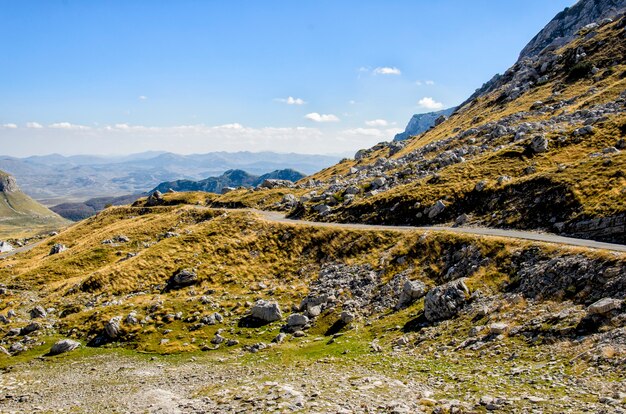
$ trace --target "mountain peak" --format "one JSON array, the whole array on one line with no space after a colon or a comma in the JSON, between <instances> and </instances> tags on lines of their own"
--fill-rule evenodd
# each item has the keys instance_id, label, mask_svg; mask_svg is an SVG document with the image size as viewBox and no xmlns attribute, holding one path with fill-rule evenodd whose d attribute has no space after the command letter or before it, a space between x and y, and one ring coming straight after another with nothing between
<instances>
[{"instance_id":1,"label":"mountain peak","mask_svg":"<svg viewBox=\"0 0 626 414\"><path fill-rule=\"evenodd\" d=\"M585 26L605 19L614 17L626 9L626 0L580 0L573 6L567 8L555 16L524 48L520 53L519 60L532 57L538 55L547 47L559 47L564 45L570 41L579 30Z\"/></svg>"}]
</instances>

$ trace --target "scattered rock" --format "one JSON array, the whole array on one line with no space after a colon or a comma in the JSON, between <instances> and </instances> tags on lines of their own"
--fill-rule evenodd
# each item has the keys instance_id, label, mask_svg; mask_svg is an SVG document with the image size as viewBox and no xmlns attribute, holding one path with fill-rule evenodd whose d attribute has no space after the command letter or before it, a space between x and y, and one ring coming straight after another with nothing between
<instances>
[{"instance_id":1,"label":"scattered rock","mask_svg":"<svg viewBox=\"0 0 626 414\"><path fill-rule=\"evenodd\" d=\"M120 332L120 322L122 318L121 316L116 316L111 319L106 323L105 328L105 332L108 337L112 339L113 339L117 338Z\"/></svg>"},{"instance_id":2,"label":"scattered rock","mask_svg":"<svg viewBox=\"0 0 626 414\"><path fill-rule=\"evenodd\" d=\"M186 269L184 269L175 274L169 279L168 283L169 287L175 289L184 287L192 285L198 282L197 274L193 271Z\"/></svg>"},{"instance_id":3,"label":"scattered rock","mask_svg":"<svg viewBox=\"0 0 626 414\"><path fill-rule=\"evenodd\" d=\"M287 325L290 327L304 326L308 324L310 319L306 316L301 314L292 314L288 317L287 321Z\"/></svg>"},{"instance_id":4,"label":"scattered rock","mask_svg":"<svg viewBox=\"0 0 626 414\"><path fill-rule=\"evenodd\" d=\"M282 319L282 313L277 303L273 301L258 300L252 308L251 311L251 316L262 321L267 322L273 322Z\"/></svg>"},{"instance_id":5,"label":"scattered rock","mask_svg":"<svg viewBox=\"0 0 626 414\"><path fill-rule=\"evenodd\" d=\"M51 348L48 355L56 355L68 352L74 350L80 346L79 342L69 339L64 339L56 342Z\"/></svg>"},{"instance_id":6,"label":"scattered rock","mask_svg":"<svg viewBox=\"0 0 626 414\"><path fill-rule=\"evenodd\" d=\"M44 318L48 315L47 314L46 310L41 306L39 305L31 309L29 313L31 318L33 319L40 318Z\"/></svg>"},{"instance_id":7,"label":"scattered rock","mask_svg":"<svg viewBox=\"0 0 626 414\"><path fill-rule=\"evenodd\" d=\"M532 138L532 139L530 143L530 149L535 153L542 153L548 151L549 143L549 141L545 136L541 135L537 135Z\"/></svg>"},{"instance_id":8,"label":"scattered rock","mask_svg":"<svg viewBox=\"0 0 626 414\"><path fill-rule=\"evenodd\" d=\"M404 283L398 302L395 309L400 309L404 308L408 306L415 301L421 298L426 294L427 290L426 285L422 282L417 280L411 281L409 280Z\"/></svg>"},{"instance_id":9,"label":"scattered rock","mask_svg":"<svg viewBox=\"0 0 626 414\"><path fill-rule=\"evenodd\" d=\"M615 299L611 298L603 298L594 303L588 307L589 314L598 314L603 315L608 313L615 309L619 309L622 305L622 300Z\"/></svg>"},{"instance_id":10,"label":"scattered rock","mask_svg":"<svg viewBox=\"0 0 626 414\"><path fill-rule=\"evenodd\" d=\"M342 323L346 324L346 325L351 323L351 322L355 320L356 316L351 312L347 311L342 311L340 315L340 319Z\"/></svg>"},{"instance_id":11,"label":"scattered rock","mask_svg":"<svg viewBox=\"0 0 626 414\"><path fill-rule=\"evenodd\" d=\"M61 253L67 250L67 248L65 245L58 243L57 243L53 245L50 251L49 255L53 255Z\"/></svg>"},{"instance_id":12,"label":"scattered rock","mask_svg":"<svg viewBox=\"0 0 626 414\"><path fill-rule=\"evenodd\" d=\"M456 315L468 300L470 294L468 289L464 282L465 278L461 278L437 287L429 291L425 298L424 305L424 313L427 320L431 322L441 320L448 319Z\"/></svg>"},{"instance_id":13,"label":"scattered rock","mask_svg":"<svg viewBox=\"0 0 626 414\"><path fill-rule=\"evenodd\" d=\"M443 200L438 200L430 209L428 213L428 217L431 219L434 218L440 214L445 210L446 206Z\"/></svg>"}]
</instances>

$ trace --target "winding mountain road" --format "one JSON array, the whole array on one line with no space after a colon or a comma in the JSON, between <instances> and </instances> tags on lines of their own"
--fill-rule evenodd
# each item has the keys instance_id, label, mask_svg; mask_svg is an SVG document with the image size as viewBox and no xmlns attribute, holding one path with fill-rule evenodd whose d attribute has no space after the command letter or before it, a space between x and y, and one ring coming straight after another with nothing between
<instances>
[{"instance_id":1,"label":"winding mountain road","mask_svg":"<svg viewBox=\"0 0 626 414\"><path fill-rule=\"evenodd\" d=\"M284 213L279 212L254 209L221 209L223 210L255 213L267 221L272 222L319 227L338 228L356 230L394 231L398 232L419 231L441 231L464 234L515 239L558 244L562 245L605 250L626 253L626 245L616 244L584 239L565 237L547 233L477 227L458 227L436 226L425 227L382 225L319 222L291 219L287 218ZM28 251L41 244L45 239L0 255L0 260L19 253ZM197 206L196 208L210 208Z\"/></svg>"},{"instance_id":2,"label":"winding mountain road","mask_svg":"<svg viewBox=\"0 0 626 414\"><path fill-rule=\"evenodd\" d=\"M396 231L404 232L409 231L442 231L463 234L469 234L482 236L499 237L533 241L550 243L596 249L600 249L619 252L626 252L626 245L602 242L591 240L565 237L547 233L500 229L494 228L470 227L463 227L429 226L424 227L381 225L355 224L347 223L334 223L318 222L290 219L280 212L251 209L234 209L234 211L250 211L258 214L267 221L321 227L341 228L357 230Z\"/></svg>"}]
</instances>

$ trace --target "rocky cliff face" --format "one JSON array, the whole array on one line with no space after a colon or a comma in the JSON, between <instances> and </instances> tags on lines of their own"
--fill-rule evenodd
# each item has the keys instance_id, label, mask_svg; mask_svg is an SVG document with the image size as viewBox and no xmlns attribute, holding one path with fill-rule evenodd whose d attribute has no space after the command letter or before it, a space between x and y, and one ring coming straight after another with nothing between
<instances>
[{"instance_id":1,"label":"rocky cliff face","mask_svg":"<svg viewBox=\"0 0 626 414\"><path fill-rule=\"evenodd\" d=\"M603 19L612 18L626 9L626 0L581 0L573 6L556 15L527 45L520 53L519 60L539 55L541 51L550 46L557 47L564 45L572 40L577 31L587 25L595 23Z\"/></svg>"},{"instance_id":2,"label":"rocky cliff face","mask_svg":"<svg viewBox=\"0 0 626 414\"><path fill-rule=\"evenodd\" d=\"M14 192L19 190L19 187L17 185L16 181L13 176L7 175L0 175L0 191L3 192Z\"/></svg>"},{"instance_id":3,"label":"rocky cliff face","mask_svg":"<svg viewBox=\"0 0 626 414\"><path fill-rule=\"evenodd\" d=\"M439 111L420 114L415 114L411 119L407 125L404 132L398 134L394 137L394 141L402 141L407 139L411 136L416 136L426 131L435 125L435 121L442 116L448 117L453 113L456 108L450 108Z\"/></svg>"}]
</instances>

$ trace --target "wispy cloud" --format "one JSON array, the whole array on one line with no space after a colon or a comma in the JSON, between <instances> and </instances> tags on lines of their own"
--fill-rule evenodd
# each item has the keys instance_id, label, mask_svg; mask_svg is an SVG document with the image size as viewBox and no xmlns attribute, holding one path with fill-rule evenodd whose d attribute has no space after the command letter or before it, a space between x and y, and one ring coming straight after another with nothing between
<instances>
[{"instance_id":1,"label":"wispy cloud","mask_svg":"<svg viewBox=\"0 0 626 414\"><path fill-rule=\"evenodd\" d=\"M373 73L377 75L401 75L401 70L395 67L378 67L374 69Z\"/></svg>"},{"instance_id":2,"label":"wispy cloud","mask_svg":"<svg viewBox=\"0 0 626 414\"><path fill-rule=\"evenodd\" d=\"M388 126L389 122L383 119L373 119L375 120L366 121L365 123L367 126L374 127L381 127Z\"/></svg>"},{"instance_id":3,"label":"wispy cloud","mask_svg":"<svg viewBox=\"0 0 626 414\"><path fill-rule=\"evenodd\" d=\"M60 122L58 123L54 123L50 125L49 124L49 128L57 129L76 130L88 130L91 128L90 127L82 125L72 124L68 122Z\"/></svg>"},{"instance_id":4,"label":"wispy cloud","mask_svg":"<svg viewBox=\"0 0 626 414\"><path fill-rule=\"evenodd\" d=\"M302 105L307 104L305 103L307 102L300 98L295 98L291 96L290 96L286 98L277 98L276 101L290 105Z\"/></svg>"},{"instance_id":5,"label":"wispy cloud","mask_svg":"<svg viewBox=\"0 0 626 414\"><path fill-rule=\"evenodd\" d=\"M306 115L305 114L305 118L315 122L323 123L330 122L337 122L340 120L339 119L336 115L332 114L320 114L316 112L314 112Z\"/></svg>"},{"instance_id":6,"label":"wispy cloud","mask_svg":"<svg viewBox=\"0 0 626 414\"><path fill-rule=\"evenodd\" d=\"M144 95L140 95L138 98L138 100L143 101L148 100L148 97Z\"/></svg>"},{"instance_id":7,"label":"wispy cloud","mask_svg":"<svg viewBox=\"0 0 626 414\"><path fill-rule=\"evenodd\" d=\"M435 101L432 97L424 97L418 101L418 105L423 108L430 110L438 110L443 108L444 107L443 103Z\"/></svg>"},{"instance_id":8,"label":"wispy cloud","mask_svg":"<svg viewBox=\"0 0 626 414\"><path fill-rule=\"evenodd\" d=\"M436 83L432 80L427 80L421 81L423 80L419 80L415 81L415 83L416 86L421 86L425 85L430 86L434 85Z\"/></svg>"},{"instance_id":9,"label":"wispy cloud","mask_svg":"<svg viewBox=\"0 0 626 414\"><path fill-rule=\"evenodd\" d=\"M26 128L35 129L40 129L44 126L36 122L27 122L26 124Z\"/></svg>"},{"instance_id":10,"label":"wispy cloud","mask_svg":"<svg viewBox=\"0 0 626 414\"><path fill-rule=\"evenodd\" d=\"M13 123L8 123L1 125L2 128L7 129L16 129L18 127L17 124Z\"/></svg>"}]
</instances>

